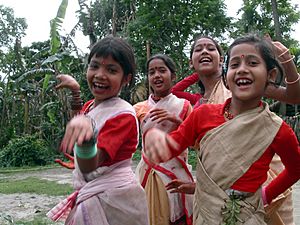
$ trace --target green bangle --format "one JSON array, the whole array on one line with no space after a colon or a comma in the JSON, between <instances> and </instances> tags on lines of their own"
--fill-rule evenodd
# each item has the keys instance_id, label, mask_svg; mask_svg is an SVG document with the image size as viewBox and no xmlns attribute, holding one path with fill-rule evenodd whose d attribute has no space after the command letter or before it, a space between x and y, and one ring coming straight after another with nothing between
<instances>
[{"instance_id":1,"label":"green bangle","mask_svg":"<svg viewBox=\"0 0 300 225\"><path fill-rule=\"evenodd\" d=\"M96 156L97 152L97 148L96 144L88 145L79 146L76 144L75 143L74 149L77 157L84 159L90 159Z\"/></svg>"}]
</instances>

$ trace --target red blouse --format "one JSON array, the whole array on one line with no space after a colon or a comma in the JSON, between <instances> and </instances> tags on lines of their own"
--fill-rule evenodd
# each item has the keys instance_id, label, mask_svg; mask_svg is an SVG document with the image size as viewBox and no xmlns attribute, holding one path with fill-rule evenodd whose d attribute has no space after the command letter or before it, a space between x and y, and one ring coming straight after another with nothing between
<instances>
[{"instance_id":1,"label":"red blouse","mask_svg":"<svg viewBox=\"0 0 300 225\"><path fill-rule=\"evenodd\" d=\"M198 102L201 97L202 97L200 93L193 94L188 92L183 91L188 88L190 86L198 82L199 78L198 74L196 73L194 73L190 75L182 80L178 82L172 87L171 92L172 93L179 98L183 98L189 101L190 101L191 104L194 105Z\"/></svg>"},{"instance_id":2,"label":"red blouse","mask_svg":"<svg viewBox=\"0 0 300 225\"><path fill-rule=\"evenodd\" d=\"M246 173L233 184L231 188L237 190L247 192L256 192L259 187L266 181L270 163L275 153L279 155L283 164L284 164L285 168L266 188L266 196L268 203L300 179L300 150L298 141L292 129L284 122L283 122L276 136L271 144L257 161L253 163ZM196 140L200 141L206 132L224 123L225 122L224 113L224 107L231 100L229 99L223 104L205 104L194 110L186 120L179 126L177 130L170 133L171 137L176 140L180 147L180 151L176 151L172 150L174 156L178 155L182 150L189 146L193 146Z\"/></svg>"},{"instance_id":3,"label":"red blouse","mask_svg":"<svg viewBox=\"0 0 300 225\"><path fill-rule=\"evenodd\" d=\"M106 152L109 158L102 163L101 166L109 166L115 163L127 159L131 159L132 155L136 150L136 147L138 143L138 132L136 119L133 115L124 113L117 116L106 121L104 125L100 131L97 137L97 148L102 150ZM86 103L83 107L82 112L88 113L88 108L92 100Z\"/></svg>"}]
</instances>

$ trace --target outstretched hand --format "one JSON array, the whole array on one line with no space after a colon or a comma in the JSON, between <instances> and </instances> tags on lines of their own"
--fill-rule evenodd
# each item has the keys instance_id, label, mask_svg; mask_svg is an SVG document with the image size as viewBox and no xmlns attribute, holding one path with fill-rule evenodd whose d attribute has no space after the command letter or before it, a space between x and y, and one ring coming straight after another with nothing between
<instances>
[{"instance_id":1,"label":"outstretched hand","mask_svg":"<svg viewBox=\"0 0 300 225\"><path fill-rule=\"evenodd\" d=\"M91 119L89 117L82 115L77 115L69 122L66 128L65 134L62 141L60 148L64 153L71 153L76 142L80 147L83 143L83 142L91 140L92 137L93 139L93 127Z\"/></svg>"},{"instance_id":2,"label":"outstretched hand","mask_svg":"<svg viewBox=\"0 0 300 225\"><path fill-rule=\"evenodd\" d=\"M66 88L72 91L75 91L80 90L80 86L76 80L71 76L66 74L60 74L55 77L59 80L60 83L54 88L59 89Z\"/></svg>"},{"instance_id":3,"label":"outstretched hand","mask_svg":"<svg viewBox=\"0 0 300 225\"><path fill-rule=\"evenodd\" d=\"M178 179L174 179L166 185L166 189L169 190L171 190L170 193L181 193L190 194L194 194L195 190L195 186L196 186L195 182L186 182Z\"/></svg>"},{"instance_id":4,"label":"outstretched hand","mask_svg":"<svg viewBox=\"0 0 300 225\"><path fill-rule=\"evenodd\" d=\"M69 159L70 160L69 162L65 162L60 159L55 159L55 162L68 169L75 169L74 161L74 157L68 154L69 153L64 153L65 157Z\"/></svg>"},{"instance_id":5,"label":"outstretched hand","mask_svg":"<svg viewBox=\"0 0 300 225\"><path fill-rule=\"evenodd\" d=\"M265 34L265 39L269 41L273 44L275 52L278 57L283 57L283 56L286 52L287 54L289 49L280 42L278 41L273 41L269 34Z\"/></svg>"},{"instance_id":6,"label":"outstretched hand","mask_svg":"<svg viewBox=\"0 0 300 225\"><path fill-rule=\"evenodd\" d=\"M177 124L179 124L183 121L175 115L171 113L164 109L161 109L157 108L150 111L150 117L152 121L157 121L155 122L159 123L165 120L168 120Z\"/></svg>"},{"instance_id":7,"label":"outstretched hand","mask_svg":"<svg viewBox=\"0 0 300 225\"><path fill-rule=\"evenodd\" d=\"M151 128L146 134L144 138L146 158L147 157L151 163L156 164L167 161L172 157L172 153L170 147L173 149L177 150L179 146L178 145L173 139L164 132L158 129L154 128Z\"/></svg>"}]
</instances>

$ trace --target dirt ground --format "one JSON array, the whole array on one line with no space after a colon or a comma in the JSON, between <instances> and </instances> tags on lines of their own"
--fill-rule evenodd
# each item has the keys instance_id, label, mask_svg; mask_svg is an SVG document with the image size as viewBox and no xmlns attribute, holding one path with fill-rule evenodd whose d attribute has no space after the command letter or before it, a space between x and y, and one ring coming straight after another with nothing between
<instances>
[{"instance_id":1,"label":"dirt ground","mask_svg":"<svg viewBox=\"0 0 300 225\"><path fill-rule=\"evenodd\" d=\"M66 196L53 197L49 196L32 194L16 194L6 195L0 194L0 224L11 224L7 222L11 219L15 221L20 220L28 220L36 215L36 214L46 212L51 209L53 205L57 204L60 200L64 199ZM59 183L65 183L72 184L72 171L64 168L55 168L46 170L12 174L0 174L0 177L3 178L10 177L10 179L23 179L27 177L36 177L41 179L45 179L58 182ZM293 195L294 201L294 206L295 224L300 225L300 181L294 187ZM50 221L49 219L49 224L51 224Z\"/></svg>"},{"instance_id":2,"label":"dirt ground","mask_svg":"<svg viewBox=\"0 0 300 225\"><path fill-rule=\"evenodd\" d=\"M52 206L58 203L67 196L51 196L32 194L22 193L24 194L12 194L8 195L0 194L0 224L10 224L9 222L21 220L29 220L38 214L46 212L52 208ZM19 179L23 179L27 177L36 177L41 179L45 179L58 182L59 183L67 183L72 184L72 171L62 168L55 168L52 169L22 173L19 172L14 174L0 174L0 178Z\"/></svg>"}]
</instances>

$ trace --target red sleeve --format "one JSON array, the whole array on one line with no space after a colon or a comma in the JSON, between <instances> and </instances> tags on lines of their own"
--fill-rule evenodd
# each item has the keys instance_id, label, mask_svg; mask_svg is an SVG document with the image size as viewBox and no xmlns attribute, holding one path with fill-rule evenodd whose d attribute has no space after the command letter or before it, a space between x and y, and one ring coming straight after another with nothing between
<instances>
[{"instance_id":1,"label":"red sleeve","mask_svg":"<svg viewBox=\"0 0 300 225\"><path fill-rule=\"evenodd\" d=\"M178 155L189 146L194 146L196 141L201 139L205 134L208 131L225 122L223 114L221 113L222 109L222 105L218 104L205 104L194 110L191 113L180 125L177 129L169 134L173 140L174 140L180 145L179 150L171 149L173 158ZM214 118L213 120L210 118Z\"/></svg>"},{"instance_id":2,"label":"red sleeve","mask_svg":"<svg viewBox=\"0 0 300 225\"><path fill-rule=\"evenodd\" d=\"M272 150L276 152L280 156L281 160L285 167L285 168L266 188L266 198L268 203L269 203L280 194L290 187L299 180L300 176L300 152L299 143L292 129L284 122L281 127L271 146Z\"/></svg>"},{"instance_id":3,"label":"red sleeve","mask_svg":"<svg viewBox=\"0 0 300 225\"><path fill-rule=\"evenodd\" d=\"M109 164L113 164L114 162L119 161L126 159L131 158L133 152L135 152L138 140L137 126L135 117L130 114L122 114L106 121L103 127L100 131L97 138L97 145L98 149L102 149L107 153L109 157L108 161L104 163L105 165Z\"/></svg>"},{"instance_id":4,"label":"red sleeve","mask_svg":"<svg viewBox=\"0 0 300 225\"><path fill-rule=\"evenodd\" d=\"M171 92L172 93L179 98L183 98L189 101L193 106L201 97L201 95L199 93L193 94L184 91L185 89L194 84L199 80L199 77L197 73L193 73L193 74L189 76L178 82L172 87Z\"/></svg>"}]
</instances>

